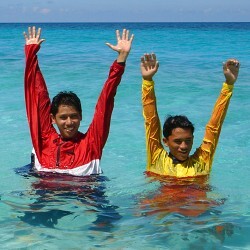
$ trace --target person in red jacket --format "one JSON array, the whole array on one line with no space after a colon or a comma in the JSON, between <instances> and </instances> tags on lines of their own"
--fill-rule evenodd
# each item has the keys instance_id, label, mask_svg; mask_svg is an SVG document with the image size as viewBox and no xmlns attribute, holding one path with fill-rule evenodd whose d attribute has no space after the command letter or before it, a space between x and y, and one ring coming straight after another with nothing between
<instances>
[{"instance_id":1,"label":"person in red jacket","mask_svg":"<svg viewBox=\"0 0 250 250\"><path fill-rule=\"evenodd\" d=\"M114 98L125 68L125 63L131 49L133 39L134 35L129 35L129 31L124 29L122 34L116 30L117 45L106 43L108 47L119 53L116 60L113 63L110 68L109 76L105 83L97 102L93 119L86 133L79 132L79 128L82 116L81 102L75 93L71 92L61 92L53 98L51 103L46 84L38 64L37 54L42 43L46 40L41 38L41 29L34 26L28 28L28 33L24 32L26 61L24 82L26 109L33 147L33 166L35 170L39 171L61 173L80 176L102 173L100 162L103 149L108 137L112 112L114 105ZM57 132L53 125L57 126L60 133Z\"/></svg>"}]
</instances>

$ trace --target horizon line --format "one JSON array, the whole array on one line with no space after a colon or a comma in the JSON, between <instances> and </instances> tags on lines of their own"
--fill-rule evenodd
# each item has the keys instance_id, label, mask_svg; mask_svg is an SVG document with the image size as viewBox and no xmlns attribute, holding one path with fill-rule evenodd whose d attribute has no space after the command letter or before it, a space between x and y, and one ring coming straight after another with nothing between
<instances>
[{"instance_id":1,"label":"horizon line","mask_svg":"<svg viewBox=\"0 0 250 250\"><path fill-rule=\"evenodd\" d=\"M18 24L37 23L42 23L47 24L52 23L56 24L57 23L117 23L115 24L120 23L250 23L250 21L144 21L146 22L138 21L99 21L60 21L51 21L53 22L38 21L32 22L34 21L16 22L1 22L0 20L0 24Z\"/></svg>"}]
</instances>

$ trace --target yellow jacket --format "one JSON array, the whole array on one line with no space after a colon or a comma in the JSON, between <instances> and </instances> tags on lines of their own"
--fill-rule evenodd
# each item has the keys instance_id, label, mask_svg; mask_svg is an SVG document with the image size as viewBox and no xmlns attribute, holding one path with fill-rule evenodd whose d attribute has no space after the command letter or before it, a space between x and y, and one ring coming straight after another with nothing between
<instances>
[{"instance_id":1,"label":"yellow jacket","mask_svg":"<svg viewBox=\"0 0 250 250\"><path fill-rule=\"evenodd\" d=\"M142 85L142 94L143 114L145 121L146 139L147 161L147 166L146 170L161 175L180 177L186 177L206 175L210 172L212 165L214 155L218 141L221 129L229 104L233 89L233 85L229 85L224 83L220 94L215 105L210 119L206 127L205 134L201 146L197 148L193 155L190 155L188 159L181 163L174 163L172 159L162 145L162 135L160 122L157 111L156 104L156 100L154 88L154 82L143 80Z\"/></svg>"}]
</instances>

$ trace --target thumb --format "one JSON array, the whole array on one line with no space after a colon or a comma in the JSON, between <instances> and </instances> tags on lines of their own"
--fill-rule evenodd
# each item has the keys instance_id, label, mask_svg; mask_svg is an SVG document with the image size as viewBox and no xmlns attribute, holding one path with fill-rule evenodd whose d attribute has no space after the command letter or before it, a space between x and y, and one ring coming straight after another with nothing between
<instances>
[{"instance_id":1,"label":"thumb","mask_svg":"<svg viewBox=\"0 0 250 250\"><path fill-rule=\"evenodd\" d=\"M120 50L120 48L109 43L107 43L105 44L113 50L117 52L121 51Z\"/></svg>"},{"instance_id":2,"label":"thumb","mask_svg":"<svg viewBox=\"0 0 250 250\"><path fill-rule=\"evenodd\" d=\"M40 46L41 44L42 43L46 40L44 39L40 39L38 43Z\"/></svg>"},{"instance_id":3,"label":"thumb","mask_svg":"<svg viewBox=\"0 0 250 250\"><path fill-rule=\"evenodd\" d=\"M105 43L106 45L112 49L113 49L114 46L113 45L109 43Z\"/></svg>"}]
</instances>

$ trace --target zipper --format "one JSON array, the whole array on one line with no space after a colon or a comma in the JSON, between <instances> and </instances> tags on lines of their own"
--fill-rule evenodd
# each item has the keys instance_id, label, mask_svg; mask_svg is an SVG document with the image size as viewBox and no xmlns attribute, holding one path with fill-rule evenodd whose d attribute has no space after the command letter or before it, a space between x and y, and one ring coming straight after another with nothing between
<instances>
[{"instance_id":1,"label":"zipper","mask_svg":"<svg viewBox=\"0 0 250 250\"><path fill-rule=\"evenodd\" d=\"M59 143L57 151L56 163L56 167L59 167L60 161L60 150L61 144Z\"/></svg>"}]
</instances>

